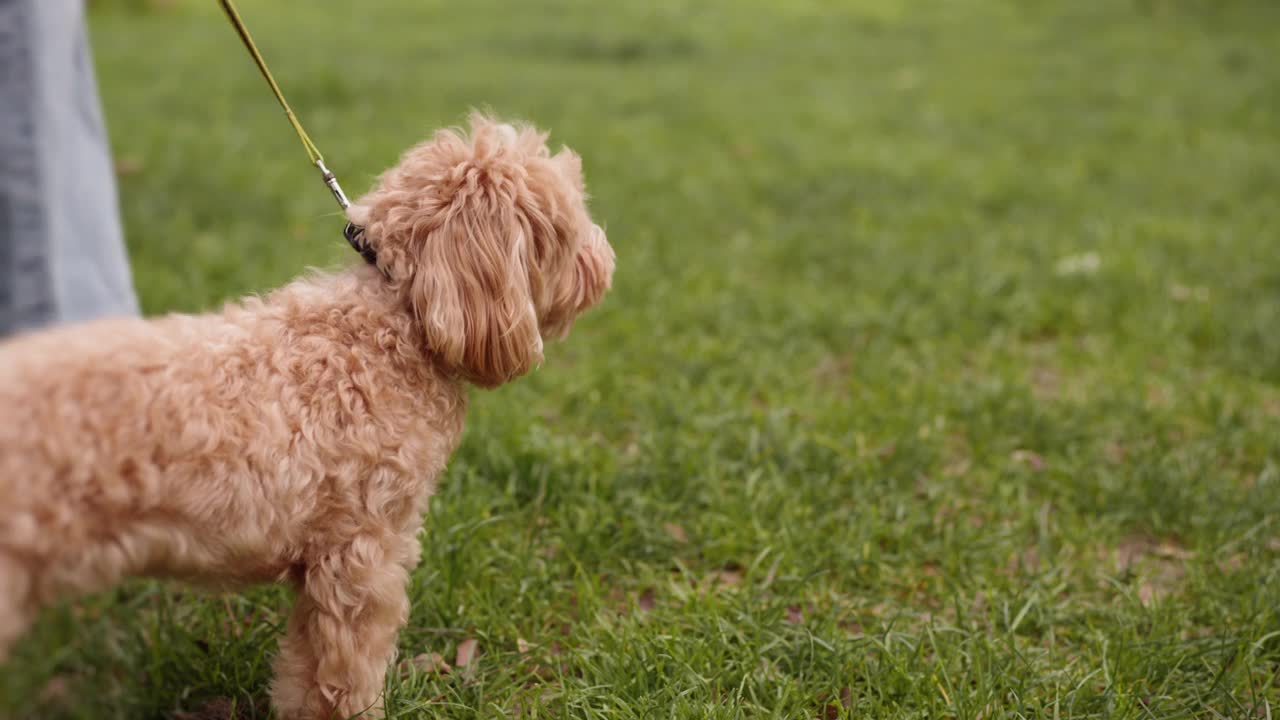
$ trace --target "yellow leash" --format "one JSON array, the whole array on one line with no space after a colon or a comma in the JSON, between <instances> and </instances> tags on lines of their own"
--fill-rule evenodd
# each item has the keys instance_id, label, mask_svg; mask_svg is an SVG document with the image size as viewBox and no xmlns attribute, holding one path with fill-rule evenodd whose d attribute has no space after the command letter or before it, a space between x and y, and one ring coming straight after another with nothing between
<instances>
[{"instance_id":1,"label":"yellow leash","mask_svg":"<svg viewBox=\"0 0 1280 720\"><path fill-rule=\"evenodd\" d=\"M350 204L333 173L326 167L321 153L291 109L251 36L232 0L219 0L222 8L271 89L301 141L312 163L320 170L323 180L342 209L346 210ZM390 278L386 270L378 265L376 251L365 238L363 228L348 222L343 231L344 237L354 250L360 254L368 264L378 267L385 277Z\"/></svg>"},{"instance_id":2,"label":"yellow leash","mask_svg":"<svg viewBox=\"0 0 1280 720\"><path fill-rule=\"evenodd\" d=\"M232 0L219 0L221 7L280 104L304 147L312 164L321 171L324 181L341 207L345 210L350 204L332 172L325 166L323 157L318 148L306 132L287 102L280 88L273 77L264 59L259 51Z\"/></svg>"}]
</instances>

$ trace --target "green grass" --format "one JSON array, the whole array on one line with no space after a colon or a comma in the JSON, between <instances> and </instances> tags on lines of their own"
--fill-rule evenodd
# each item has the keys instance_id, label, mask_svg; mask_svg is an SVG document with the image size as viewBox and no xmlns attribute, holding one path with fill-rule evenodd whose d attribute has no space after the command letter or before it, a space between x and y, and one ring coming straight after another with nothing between
<instances>
[{"instance_id":1,"label":"green grass","mask_svg":"<svg viewBox=\"0 0 1280 720\"><path fill-rule=\"evenodd\" d=\"M478 106L532 120L583 154L594 206L619 254L615 290L529 378L477 397L467 433L429 518L403 656L439 653L452 662L459 642L476 639L480 656L465 672L397 671L387 687L391 717L722 718L1280 718L1280 64L1276 60L1280 5L1268 0L951 0L718 0L497 2L244 0L242 9L308 128L354 195L406 147ZM92 32L116 152L136 280L147 311L194 310L282 283L305 267L349 260L330 201L213 1L99 9ZM218 598L140 582L48 613L0 677L0 706L17 718L161 718L183 711L265 718L265 684L287 598L277 589Z\"/></svg>"}]
</instances>

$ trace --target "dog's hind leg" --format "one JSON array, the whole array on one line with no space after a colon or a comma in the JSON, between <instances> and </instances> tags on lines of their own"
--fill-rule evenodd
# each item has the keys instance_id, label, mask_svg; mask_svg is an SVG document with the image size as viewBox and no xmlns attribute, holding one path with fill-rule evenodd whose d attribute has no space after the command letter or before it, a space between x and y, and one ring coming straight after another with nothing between
<instances>
[{"instance_id":1,"label":"dog's hind leg","mask_svg":"<svg viewBox=\"0 0 1280 720\"><path fill-rule=\"evenodd\" d=\"M309 561L276 663L272 696L278 713L283 720L320 720L332 717L378 716L382 714L382 694L387 666L394 660L396 635L407 619L408 603L406 588L410 563L416 560L417 542L415 538L362 536L341 548Z\"/></svg>"},{"instance_id":2,"label":"dog's hind leg","mask_svg":"<svg viewBox=\"0 0 1280 720\"><path fill-rule=\"evenodd\" d=\"M29 571L18 561L0 550L0 663L7 660L10 649L31 623L34 613L31 603L31 587L32 581Z\"/></svg>"}]
</instances>

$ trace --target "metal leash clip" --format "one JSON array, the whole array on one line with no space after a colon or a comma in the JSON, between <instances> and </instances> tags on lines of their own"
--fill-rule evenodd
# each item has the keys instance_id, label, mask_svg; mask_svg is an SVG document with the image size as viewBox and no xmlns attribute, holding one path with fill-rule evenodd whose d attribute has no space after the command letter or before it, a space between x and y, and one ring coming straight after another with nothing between
<instances>
[{"instance_id":1,"label":"metal leash clip","mask_svg":"<svg viewBox=\"0 0 1280 720\"><path fill-rule=\"evenodd\" d=\"M330 190L336 200L343 210L349 209L350 203L340 186L335 176L327 167L324 163L323 159L317 159L315 164L321 172L324 181Z\"/></svg>"},{"instance_id":2,"label":"metal leash clip","mask_svg":"<svg viewBox=\"0 0 1280 720\"><path fill-rule=\"evenodd\" d=\"M364 228L348 221L343 232L344 237L352 248L369 264L377 267L377 254L364 238ZM323 180L344 212L350 206L350 202L339 184L335 175L324 164L323 159L318 159L315 164L321 172Z\"/></svg>"}]
</instances>

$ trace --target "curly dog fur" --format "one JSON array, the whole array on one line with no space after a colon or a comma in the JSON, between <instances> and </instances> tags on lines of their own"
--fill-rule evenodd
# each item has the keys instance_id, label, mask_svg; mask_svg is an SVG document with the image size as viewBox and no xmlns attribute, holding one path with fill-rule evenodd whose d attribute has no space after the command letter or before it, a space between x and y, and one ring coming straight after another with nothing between
<instances>
[{"instance_id":1,"label":"curly dog fur","mask_svg":"<svg viewBox=\"0 0 1280 720\"><path fill-rule=\"evenodd\" d=\"M377 253L378 266L304 277L261 298L248 298L214 314L105 321L21 336L0 347L0 660L42 607L59 596L98 591L130 575L177 578L218 587L277 581L294 585L298 595L275 664L272 700L281 718L313 720L379 713L384 677L408 610L406 583L419 558L418 530L439 476L462 434L467 383L493 388L525 373L542 360L542 340L565 337L577 315L598 302L611 283L614 253L587 212L579 158L567 149L552 155L541 132L474 116L469 133L445 130L405 154L348 213Z\"/></svg>"}]
</instances>

